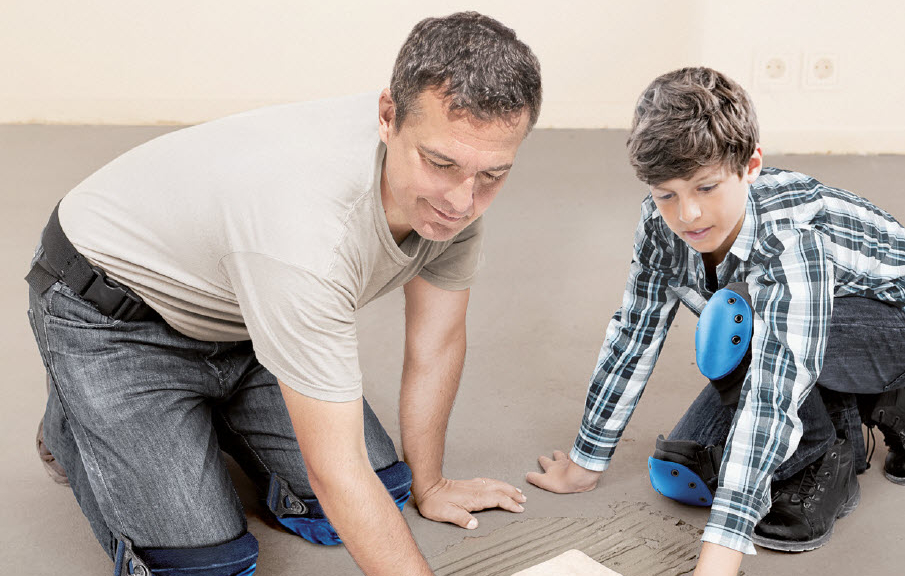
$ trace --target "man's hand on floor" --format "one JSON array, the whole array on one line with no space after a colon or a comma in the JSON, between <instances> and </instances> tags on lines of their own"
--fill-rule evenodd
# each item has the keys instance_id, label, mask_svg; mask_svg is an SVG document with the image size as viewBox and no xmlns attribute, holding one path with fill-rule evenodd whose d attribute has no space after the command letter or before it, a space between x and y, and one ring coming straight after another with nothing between
<instances>
[{"instance_id":1,"label":"man's hand on floor","mask_svg":"<svg viewBox=\"0 0 905 576\"><path fill-rule=\"evenodd\" d=\"M538 458L538 462L544 473L530 472L525 476L527 481L545 490L556 493L567 493L584 492L592 490L596 487L602 472L588 470L574 463L564 452L557 450L553 453L553 460L543 455Z\"/></svg>"},{"instance_id":2,"label":"man's hand on floor","mask_svg":"<svg viewBox=\"0 0 905 576\"><path fill-rule=\"evenodd\" d=\"M413 496L422 516L435 521L452 523L464 528L473 529L478 526L478 522L470 512L493 508L500 508L513 512L525 511L521 504L525 502L526 498L519 489L505 482L488 478L477 478L470 480L453 480L442 478L439 481L418 493L413 489Z\"/></svg>"}]
</instances>

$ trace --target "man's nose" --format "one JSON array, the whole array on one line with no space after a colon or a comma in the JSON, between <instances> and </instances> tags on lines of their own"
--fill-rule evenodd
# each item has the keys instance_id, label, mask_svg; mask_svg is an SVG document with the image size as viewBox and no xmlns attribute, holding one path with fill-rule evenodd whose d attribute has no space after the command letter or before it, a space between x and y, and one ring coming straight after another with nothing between
<instances>
[{"instance_id":1,"label":"man's nose","mask_svg":"<svg viewBox=\"0 0 905 576\"><path fill-rule=\"evenodd\" d=\"M456 215L465 215L470 212L473 203L475 182L477 179L473 176L463 180L454 188L445 195L445 199L456 213Z\"/></svg>"}]
</instances>

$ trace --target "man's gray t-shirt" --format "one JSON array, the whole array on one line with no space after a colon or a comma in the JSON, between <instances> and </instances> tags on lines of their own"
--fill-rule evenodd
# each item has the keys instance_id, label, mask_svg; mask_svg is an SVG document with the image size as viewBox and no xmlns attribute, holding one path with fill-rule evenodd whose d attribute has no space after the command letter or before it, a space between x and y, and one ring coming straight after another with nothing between
<instances>
[{"instance_id":1,"label":"man's gray t-shirt","mask_svg":"<svg viewBox=\"0 0 905 576\"><path fill-rule=\"evenodd\" d=\"M171 327L192 338L213 341L252 340L259 361L288 386L312 398L346 402L362 395L354 311L419 275L440 288L457 291L469 287L480 265L483 224L479 218L451 241L433 242L412 233L397 247L390 233L381 202L380 179L385 148L378 136L378 93L352 97L263 108L164 135L127 152L79 184L60 204L61 227L79 251L113 278L134 289Z\"/></svg>"}]
</instances>

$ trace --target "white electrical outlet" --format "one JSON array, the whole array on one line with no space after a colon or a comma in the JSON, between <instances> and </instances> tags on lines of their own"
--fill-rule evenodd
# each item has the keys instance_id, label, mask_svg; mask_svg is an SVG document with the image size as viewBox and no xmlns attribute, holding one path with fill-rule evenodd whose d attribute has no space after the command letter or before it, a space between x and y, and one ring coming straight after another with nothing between
<instances>
[{"instance_id":1,"label":"white electrical outlet","mask_svg":"<svg viewBox=\"0 0 905 576\"><path fill-rule=\"evenodd\" d=\"M797 76L798 67L800 58L795 53L779 52L765 52L758 55L755 59L754 79L756 88L764 90L775 90L790 89L794 84L794 80Z\"/></svg>"},{"instance_id":2,"label":"white electrical outlet","mask_svg":"<svg viewBox=\"0 0 905 576\"><path fill-rule=\"evenodd\" d=\"M839 82L839 60L838 56L834 54L820 52L822 53L808 53L802 77L802 83L806 88L819 89L831 89L837 86Z\"/></svg>"}]
</instances>

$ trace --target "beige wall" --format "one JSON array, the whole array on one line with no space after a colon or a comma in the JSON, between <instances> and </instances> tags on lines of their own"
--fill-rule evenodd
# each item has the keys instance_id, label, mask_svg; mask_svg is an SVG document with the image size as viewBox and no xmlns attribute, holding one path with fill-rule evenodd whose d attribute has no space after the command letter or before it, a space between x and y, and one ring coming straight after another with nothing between
<instances>
[{"instance_id":1,"label":"beige wall","mask_svg":"<svg viewBox=\"0 0 905 576\"><path fill-rule=\"evenodd\" d=\"M539 127L627 128L637 93L658 73L683 65L704 63L725 70L749 88L758 106L766 147L771 151L826 152L905 152L905 116L900 109L905 87L905 7L897 0L866 0L856 9L853 2L766 0L755 2L695 0L608 1L476 0L469 2L398 0L317 3L304 0L158 0L154 2L130 0L42 1L0 0L0 123L194 123L258 105L372 90L386 85L396 51L412 25L421 18L467 8L479 9L508 23L537 52L543 67L546 99ZM816 55L829 55L837 61L837 80L830 86L810 87L802 77L807 61ZM775 56L788 63L785 77L765 82L758 65Z\"/></svg>"}]
</instances>

